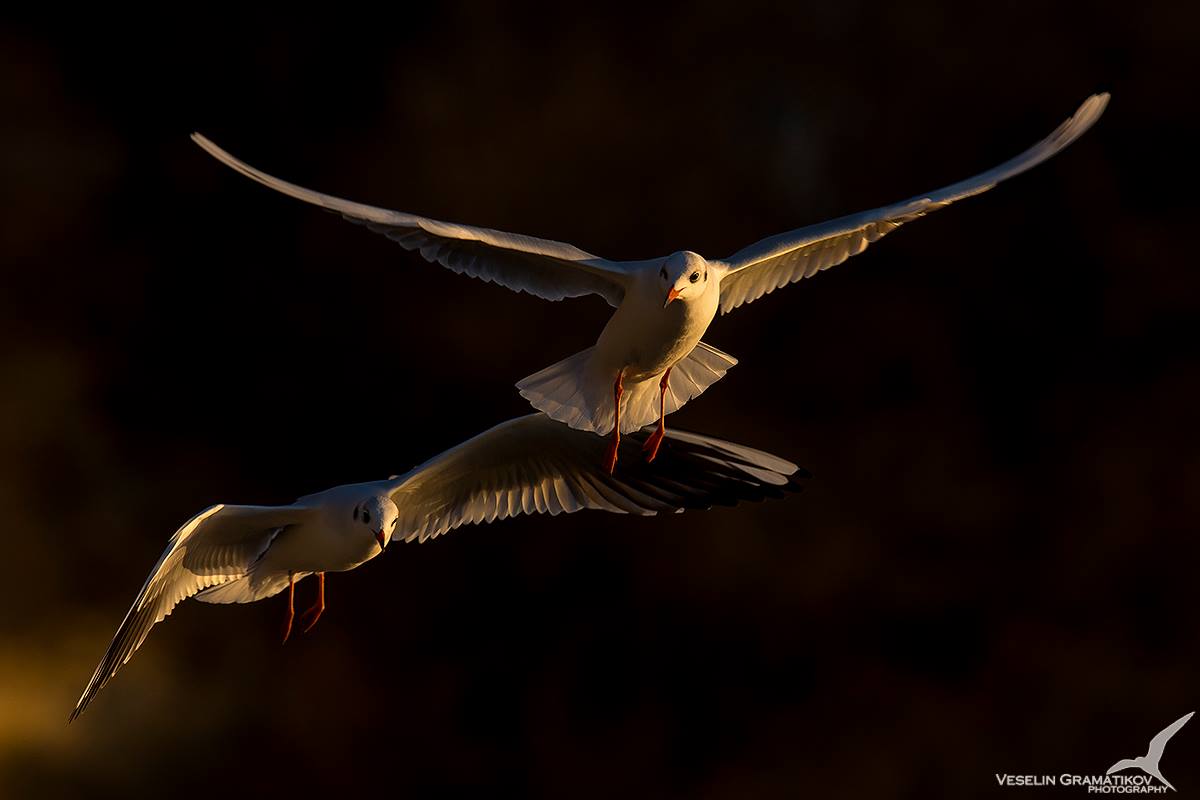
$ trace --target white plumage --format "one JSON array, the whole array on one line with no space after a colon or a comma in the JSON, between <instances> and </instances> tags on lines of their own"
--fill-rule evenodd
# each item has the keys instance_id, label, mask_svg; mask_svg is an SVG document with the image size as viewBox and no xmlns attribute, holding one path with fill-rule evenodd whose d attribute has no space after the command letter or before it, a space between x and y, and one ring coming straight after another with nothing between
<instances>
[{"instance_id":1,"label":"white plumage","mask_svg":"<svg viewBox=\"0 0 1200 800\"><path fill-rule=\"evenodd\" d=\"M73 721L142 644L151 628L188 597L211 603L246 603L274 596L308 574L351 570L379 554L390 540L424 541L465 524L490 522L522 514L545 513L553 515L591 509L644 516L780 496L805 474L792 463L760 451L705 436L674 432L664 457L652 466L637 461L611 476L598 467L604 441L592 435L573 431L539 413L498 425L402 475L386 480L340 486L306 496L287 506L214 505L181 525L154 566L70 716ZM382 511L368 519L362 512L369 502ZM636 448L641 437L632 437L627 447Z\"/></svg>"},{"instance_id":2,"label":"white plumage","mask_svg":"<svg viewBox=\"0 0 1200 800\"><path fill-rule=\"evenodd\" d=\"M884 207L773 236L749 246L727 258L710 260L688 251L643 261L613 262L567 244L450 223L364 205L299 187L248 166L197 133L192 138L210 154L239 172L277 191L322 207L384 235L449 269L552 300L597 293L617 309L594 347L559 362L517 384L534 407L571 426L604 434L612 430L620 410L620 431L629 432L660 419L659 382L672 369L662 402L668 414L717 381L736 360L699 342L718 309L723 313L846 260L904 223L983 191L1048 159L1086 132L1106 109L1108 94L1089 96L1076 112L1047 138L1000 166L945 188ZM623 379L621 393L615 387L618 375Z\"/></svg>"}]
</instances>

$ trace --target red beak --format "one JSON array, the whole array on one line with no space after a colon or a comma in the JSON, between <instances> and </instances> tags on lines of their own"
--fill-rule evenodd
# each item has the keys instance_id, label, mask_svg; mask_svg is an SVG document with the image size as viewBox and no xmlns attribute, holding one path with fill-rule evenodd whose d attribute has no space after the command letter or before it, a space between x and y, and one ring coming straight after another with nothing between
<instances>
[{"instance_id":1,"label":"red beak","mask_svg":"<svg viewBox=\"0 0 1200 800\"><path fill-rule=\"evenodd\" d=\"M667 295L666 300L664 304L664 308L668 306L672 302L679 296L681 292L677 288L672 287L669 291Z\"/></svg>"},{"instance_id":2,"label":"red beak","mask_svg":"<svg viewBox=\"0 0 1200 800\"><path fill-rule=\"evenodd\" d=\"M386 544L383 530L381 529L375 533L375 537L379 544L381 551L386 548Z\"/></svg>"}]
</instances>

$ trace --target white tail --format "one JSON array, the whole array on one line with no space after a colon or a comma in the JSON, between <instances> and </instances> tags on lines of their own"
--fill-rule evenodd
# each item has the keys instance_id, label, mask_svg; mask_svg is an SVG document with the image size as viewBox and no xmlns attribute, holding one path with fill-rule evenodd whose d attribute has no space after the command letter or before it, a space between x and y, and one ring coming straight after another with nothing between
<instances>
[{"instance_id":1,"label":"white tail","mask_svg":"<svg viewBox=\"0 0 1200 800\"><path fill-rule=\"evenodd\" d=\"M520 394L535 408L569 427L605 435L611 432L613 425L613 386L616 376L598 368L592 360L594 348L589 348L529 376L517 383ZM672 367L665 404L666 414L672 413L720 379L738 360L700 341L689 355ZM657 378L633 383L625 380L622 400L621 433L630 433L659 420L659 388Z\"/></svg>"}]
</instances>

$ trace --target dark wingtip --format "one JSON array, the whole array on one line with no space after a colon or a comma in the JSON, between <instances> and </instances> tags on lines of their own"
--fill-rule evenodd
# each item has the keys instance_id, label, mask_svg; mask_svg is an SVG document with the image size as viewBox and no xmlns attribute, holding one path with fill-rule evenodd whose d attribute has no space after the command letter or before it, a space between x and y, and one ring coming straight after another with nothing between
<instances>
[{"instance_id":1,"label":"dark wingtip","mask_svg":"<svg viewBox=\"0 0 1200 800\"><path fill-rule=\"evenodd\" d=\"M69 725L81 716L89 706L99 689L93 691L93 686L90 682L87 689L77 702L75 706L68 716L67 724Z\"/></svg>"}]
</instances>

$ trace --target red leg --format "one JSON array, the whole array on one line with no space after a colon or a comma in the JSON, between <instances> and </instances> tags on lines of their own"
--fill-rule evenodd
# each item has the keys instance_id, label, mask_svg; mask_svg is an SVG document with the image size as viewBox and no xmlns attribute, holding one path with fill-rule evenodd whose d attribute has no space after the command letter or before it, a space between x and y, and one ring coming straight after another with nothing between
<instances>
[{"instance_id":1,"label":"red leg","mask_svg":"<svg viewBox=\"0 0 1200 800\"><path fill-rule=\"evenodd\" d=\"M660 382L660 417L658 429L648 437L643 445L643 449L646 453L646 463L652 462L656 457L665 434L665 395L668 388L668 382L671 368L667 368Z\"/></svg>"},{"instance_id":2,"label":"red leg","mask_svg":"<svg viewBox=\"0 0 1200 800\"><path fill-rule=\"evenodd\" d=\"M316 623L325 609L325 572L316 573L318 580L318 598L315 604L307 610L301 620L301 624L305 625L303 632L307 633Z\"/></svg>"},{"instance_id":3,"label":"red leg","mask_svg":"<svg viewBox=\"0 0 1200 800\"><path fill-rule=\"evenodd\" d=\"M618 374L614 383L614 426L611 439L605 455L605 469L608 474L613 474L618 457L618 451L620 440L620 403L623 392L623 368Z\"/></svg>"},{"instance_id":4,"label":"red leg","mask_svg":"<svg viewBox=\"0 0 1200 800\"><path fill-rule=\"evenodd\" d=\"M294 600L295 588L294 573L289 572L289 586L288 609L288 613L284 635L282 643L286 643L291 633L295 614L294 607Z\"/></svg>"}]
</instances>

